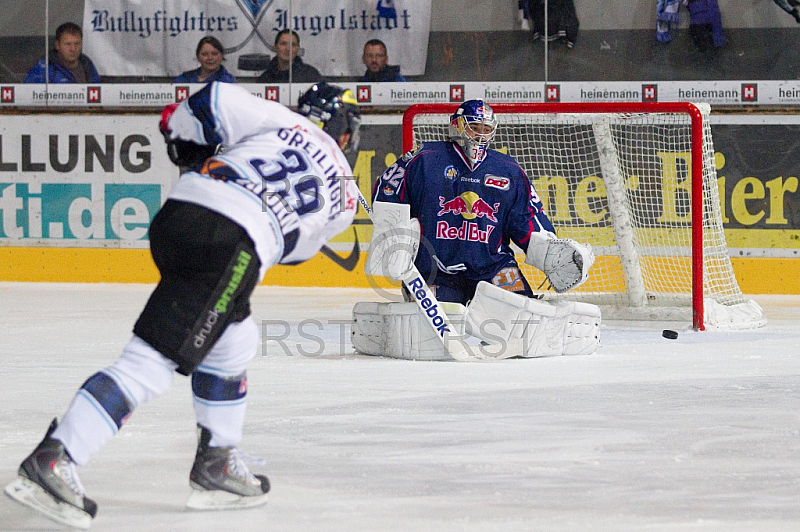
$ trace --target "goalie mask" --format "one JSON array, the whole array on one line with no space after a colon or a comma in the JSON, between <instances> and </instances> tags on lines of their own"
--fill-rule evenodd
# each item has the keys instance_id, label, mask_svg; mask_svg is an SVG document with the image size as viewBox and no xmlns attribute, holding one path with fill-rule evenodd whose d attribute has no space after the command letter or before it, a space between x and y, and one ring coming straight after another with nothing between
<instances>
[{"instance_id":1,"label":"goalie mask","mask_svg":"<svg viewBox=\"0 0 800 532\"><path fill-rule=\"evenodd\" d=\"M473 168L477 167L485 157L488 146L496 131L497 121L491 107L481 99L465 101L451 117L450 126L450 139L461 147Z\"/></svg>"},{"instance_id":2,"label":"goalie mask","mask_svg":"<svg viewBox=\"0 0 800 532\"><path fill-rule=\"evenodd\" d=\"M319 82L307 90L298 100L298 113L306 117L322 129L338 142L340 136L346 132L350 132L350 139L342 151L353 153L358 148L361 117L357 101L352 91L324 82Z\"/></svg>"}]
</instances>

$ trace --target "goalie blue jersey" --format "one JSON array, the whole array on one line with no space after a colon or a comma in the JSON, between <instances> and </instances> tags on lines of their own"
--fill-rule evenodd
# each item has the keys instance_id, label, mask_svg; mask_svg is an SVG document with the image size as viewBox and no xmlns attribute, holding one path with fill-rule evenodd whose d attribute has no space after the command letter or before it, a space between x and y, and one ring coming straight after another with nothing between
<instances>
[{"instance_id":1,"label":"goalie blue jersey","mask_svg":"<svg viewBox=\"0 0 800 532\"><path fill-rule=\"evenodd\" d=\"M452 142L432 142L406 153L384 172L376 182L373 191L373 201L404 203L410 204L411 216L419 219L422 232L420 248L415 264L426 279L437 269L448 274L462 274L473 280L489 280L504 267L516 264L510 240L526 251L531 233L539 231L555 231L531 182L514 158L489 149L484 160L472 171L459 145Z\"/></svg>"}]
</instances>

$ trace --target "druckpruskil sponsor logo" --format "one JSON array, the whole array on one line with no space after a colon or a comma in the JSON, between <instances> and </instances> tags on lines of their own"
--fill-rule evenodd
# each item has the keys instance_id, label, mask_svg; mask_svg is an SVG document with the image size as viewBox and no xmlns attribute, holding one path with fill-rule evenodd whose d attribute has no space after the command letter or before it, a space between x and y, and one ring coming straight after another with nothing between
<instances>
[{"instance_id":1,"label":"druckpruskil sponsor logo","mask_svg":"<svg viewBox=\"0 0 800 532\"><path fill-rule=\"evenodd\" d=\"M240 250L237 259L237 264L231 268L231 275L226 286L218 298L213 308L208 311L206 318L200 329L195 335L193 339L193 344L195 348L199 349L203 347L208 337L215 325L219 320L220 314L225 314L228 310L228 306L235 295L251 261L252 255L243 250Z\"/></svg>"},{"instance_id":2,"label":"druckpruskil sponsor logo","mask_svg":"<svg viewBox=\"0 0 800 532\"><path fill-rule=\"evenodd\" d=\"M433 325L442 338L446 333L452 333L444 319L440 314L444 312L430 299L425 282L419 276L407 283L407 287L424 311L427 318Z\"/></svg>"}]
</instances>

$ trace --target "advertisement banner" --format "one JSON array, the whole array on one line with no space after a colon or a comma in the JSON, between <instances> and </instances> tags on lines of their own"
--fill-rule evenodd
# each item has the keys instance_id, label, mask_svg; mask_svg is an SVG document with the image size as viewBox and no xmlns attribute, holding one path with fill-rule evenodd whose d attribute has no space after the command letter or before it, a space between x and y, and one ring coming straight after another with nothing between
<instances>
[{"instance_id":1,"label":"advertisement banner","mask_svg":"<svg viewBox=\"0 0 800 532\"><path fill-rule=\"evenodd\" d=\"M178 170L168 159L155 116L60 116L32 115L28 116L6 116L0 123L0 245L17 246L148 248L147 229L178 175Z\"/></svg>"},{"instance_id":2,"label":"advertisement banner","mask_svg":"<svg viewBox=\"0 0 800 532\"><path fill-rule=\"evenodd\" d=\"M109 115L40 115L6 115L0 123L0 246L91 247L147 248L147 227L179 174L168 160L155 116ZM733 256L795 257L800 253L800 161L793 155L800 152L800 124L774 123L787 118L769 115L718 116L712 127L721 211L728 244ZM365 115L360 150L350 158L355 178L365 196L370 197L374 180L402 154L400 115ZM331 250L340 255L342 268L351 268L372 236L369 218L360 211L353 226L328 245ZM591 176L572 176L577 184ZM496 141L494 149L505 148Z\"/></svg>"},{"instance_id":3,"label":"advertisement banner","mask_svg":"<svg viewBox=\"0 0 800 532\"><path fill-rule=\"evenodd\" d=\"M364 43L376 37L387 45L390 64L400 64L405 75L422 75L425 71L430 25L431 0L328 0L324 2L308 0L125 0L118 2L86 0L83 19L84 52L92 58L102 76L141 76L172 77L199 66L194 54L198 41L207 34L218 38L225 48L226 68L237 75L255 76L261 72L243 71L238 68L239 57L255 54L274 56L273 44L278 31L290 28L299 34L303 61L315 67L325 76L361 76L366 71L361 59Z\"/></svg>"},{"instance_id":4,"label":"advertisement banner","mask_svg":"<svg viewBox=\"0 0 800 532\"><path fill-rule=\"evenodd\" d=\"M338 82L338 85L352 90L362 105L373 107L405 107L417 103L459 103L471 99L481 98L492 104L526 102L536 103L665 102L687 101L708 103L712 106L787 106L800 104L800 80L796 81L657 82L566 82L562 83L526 82L429 82L381 83ZM0 85L0 108L31 107L156 107L160 108L169 103L181 101L201 88L204 84L138 83L94 84L93 85L71 84L48 85L40 84L14 84ZM241 83L254 95L288 105L296 105L299 96L308 89L309 83L281 84Z\"/></svg>"}]
</instances>

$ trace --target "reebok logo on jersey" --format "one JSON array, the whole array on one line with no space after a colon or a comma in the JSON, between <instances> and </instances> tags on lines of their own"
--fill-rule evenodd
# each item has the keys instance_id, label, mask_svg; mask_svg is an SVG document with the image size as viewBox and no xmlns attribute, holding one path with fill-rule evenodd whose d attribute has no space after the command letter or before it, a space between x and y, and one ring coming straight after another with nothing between
<instances>
[{"instance_id":1,"label":"reebok logo on jersey","mask_svg":"<svg viewBox=\"0 0 800 532\"><path fill-rule=\"evenodd\" d=\"M429 297L424 283L420 276L407 283L407 287L416 299L422 308L429 321L433 324L440 336L444 337L445 332L452 333L442 317L438 305L434 304Z\"/></svg>"}]
</instances>

